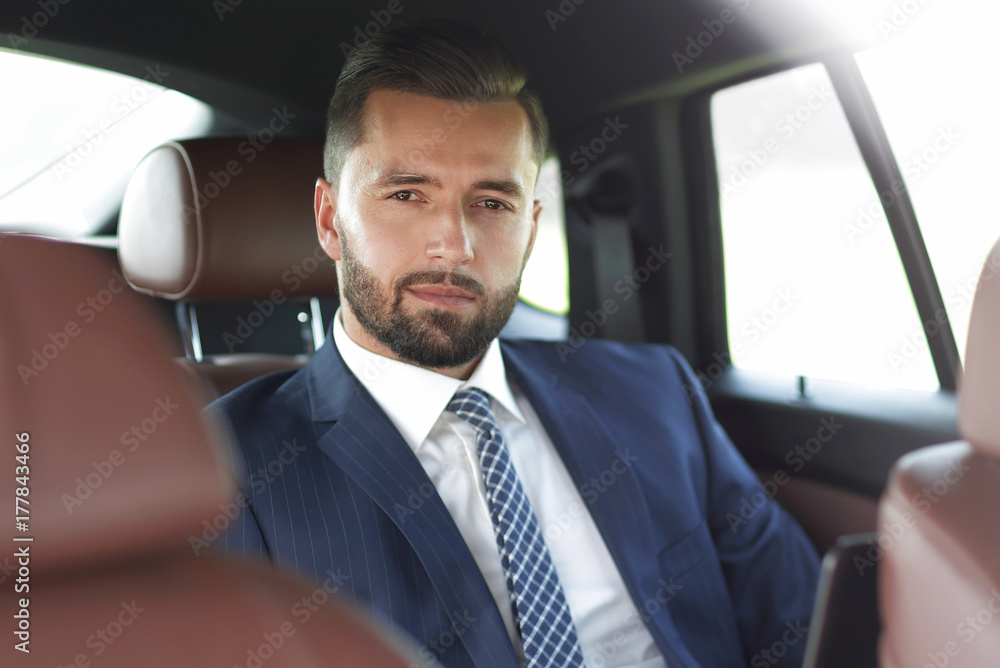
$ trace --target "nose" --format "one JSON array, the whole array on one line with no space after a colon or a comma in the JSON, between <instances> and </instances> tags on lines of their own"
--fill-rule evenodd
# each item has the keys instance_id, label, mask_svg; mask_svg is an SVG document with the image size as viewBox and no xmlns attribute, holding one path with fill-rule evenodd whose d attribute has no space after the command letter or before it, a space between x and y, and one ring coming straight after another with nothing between
<instances>
[{"instance_id":1,"label":"nose","mask_svg":"<svg viewBox=\"0 0 1000 668\"><path fill-rule=\"evenodd\" d=\"M447 207L443 207L433 215L432 229L427 241L426 254L429 259L442 261L450 267L457 267L471 262L474 256L470 236L470 224L463 207L458 204Z\"/></svg>"}]
</instances>

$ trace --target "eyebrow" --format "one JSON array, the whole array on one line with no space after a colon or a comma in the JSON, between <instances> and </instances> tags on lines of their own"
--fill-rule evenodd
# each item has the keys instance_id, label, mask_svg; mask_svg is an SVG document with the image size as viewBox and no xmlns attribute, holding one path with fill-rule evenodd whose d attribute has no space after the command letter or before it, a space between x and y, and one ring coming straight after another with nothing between
<instances>
[{"instance_id":1,"label":"eyebrow","mask_svg":"<svg viewBox=\"0 0 1000 668\"><path fill-rule=\"evenodd\" d=\"M375 183L376 187L394 187L418 185L430 185L437 188L443 187L440 181L429 176L400 170L390 170L377 179ZM521 184L513 179L484 179L473 184L472 189L477 190L492 190L511 197L524 199L525 191Z\"/></svg>"},{"instance_id":2,"label":"eyebrow","mask_svg":"<svg viewBox=\"0 0 1000 668\"><path fill-rule=\"evenodd\" d=\"M428 176L399 170L391 170L379 177L375 183L376 187L393 187L411 185L431 185L438 188L443 187L439 181Z\"/></svg>"},{"instance_id":3,"label":"eyebrow","mask_svg":"<svg viewBox=\"0 0 1000 668\"><path fill-rule=\"evenodd\" d=\"M512 179L502 179L500 180L481 180L473 185L473 189L478 190L490 190L495 191L513 198L525 198L525 193L524 188L516 181Z\"/></svg>"}]
</instances>

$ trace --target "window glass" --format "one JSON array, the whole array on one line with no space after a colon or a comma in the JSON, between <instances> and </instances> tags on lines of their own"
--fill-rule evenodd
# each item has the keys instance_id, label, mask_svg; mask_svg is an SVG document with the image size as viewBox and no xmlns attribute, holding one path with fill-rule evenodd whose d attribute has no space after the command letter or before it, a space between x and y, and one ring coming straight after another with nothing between
<instances>
[{"instance_id":1,"label":"window glass","mask_svg":"<svg viewBox=\"0 0 1000 668\"><path fill-rule=\"evenodd\" d=\"M923 330L879 199L824 68L813 64L719 91L713 98L711 111L720 191L729 343L733 365L747 369L906 389L933 390L939 387L927 346L921 344Z\"/></svg>"},{"instance_id":2,"label":"window glass","mask_svg":"<svg viewBox=\"0 0 1000 668\"><path fill-rule=\"evenodd\" d=\"M964 352L973 295L985 257L1000 233L1000 218L995 207L996 159L1000 152L1000 124L996 118L1000 103L1000 44L995 33L1000 20L1000 5L990 0L949 0L943 3L920 3L888 19L881 27L882 45L857 55L857 61L872 95L911 197L960 351ZM1000 266L990 271L1000 274Z\"/></svg>"},{"instance_id":3,"label":"window glass","mask_svg":"<svg viewBox=\"0 0 1000 668\"><path fill-rule=\"evenodd\" d=\"M531 305L562 316L568 313L568 269L561 175L558 158L553 156L547 159L541 168L535 191L535 198L541 202L542 210L538 223L538 230L533 251L523 273L520 297Z\"/></svg>"},{"instance_id":4,"label":"window glass","mask_svg":"<svg viewBox=\"0 0 1000 668\"><path fill-rule=\"evenodd\" d=\"M207 105L164 87L170 85L170 72L158 64L148 65L144 80L55 60L0 50L0 70L5 90L18 93L7 97L0 107L0 124L7 130L0 135L0 229L28 231L59 236L73 236L92 233L114 218L131 171L147 151L168 140L205 134L212 121L212 111Z\"/></svg>"}]
</instances>

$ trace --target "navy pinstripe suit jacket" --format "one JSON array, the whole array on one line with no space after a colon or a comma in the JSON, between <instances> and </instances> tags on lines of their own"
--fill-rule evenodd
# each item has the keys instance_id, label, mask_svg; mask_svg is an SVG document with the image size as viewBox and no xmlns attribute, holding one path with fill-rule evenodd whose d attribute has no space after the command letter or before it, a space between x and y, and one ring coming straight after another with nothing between
<instances>
[{"instance_id":1,"label":"navy pinstripe suit jacket","mask_svg":"<svg viewBox=\"0 0 1000 668\"><path fill-rule=\"evenodd\" d=\"M505 366L539 416L577 486L647 627L671 667L799 666L803 653L818 569L818 557L798 526L772 501L759 508L745 504L763 498L757 479L713 418L693 372L671 347L655 345L627 345L591 340L577 350L551 342L503 341ZM413 452L378 405L346 367L330 336L305 369L263 376L218 400L209 409L223 413L234 430L246 461L233 461L249 505L213 547L254 560L265 560L339 590L411 634L427 655L448 666L513 667L518 663L493 598L453 520ZM303 624L319 598L290 612ZM760 653L779 646L785 651L781 658Z\"/></svg>"}]
</instances>

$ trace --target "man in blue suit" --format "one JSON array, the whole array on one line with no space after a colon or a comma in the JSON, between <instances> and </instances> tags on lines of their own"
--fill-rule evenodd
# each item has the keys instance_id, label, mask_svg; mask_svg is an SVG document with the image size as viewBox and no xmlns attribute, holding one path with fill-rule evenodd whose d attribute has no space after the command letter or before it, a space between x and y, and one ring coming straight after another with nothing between
<instances>
[{"instance_id":1,"label":"man in blue suit","mask_svg":"<svg viewBox=\"0 0 1000 668\"><path fill-rule=\"evenodd\" d=\"M517 301L520 277L534 241L540 207L532 191L547 145L547 125L537 98L524 88L524 73L497 41L471 26L434 20L388 30L352 52L338 80L328 121L324 176L316 185L315 208L319 240L337 265L342 301L328 340L304 369L259 378L213 404L234 426L245 461L236 461L250 505L220 541L227 553L274 562L354 599L415 637L424 655L448 666L604 666L681 667L798 666L803 653L817 574L817 555L793 520L772 501L734 523L746 498L760 498L757 480L714 419L688 364L667 345L627 345L591 340L568 356L564 344L496 339ZM310 600L292 612L304 622L319 601ZM254 474L277 463L281 474L264 480Z\"/></svg>"}]
</instances>

